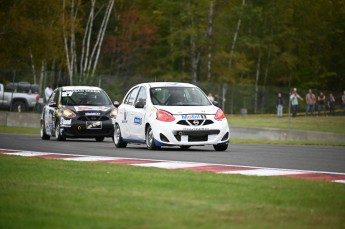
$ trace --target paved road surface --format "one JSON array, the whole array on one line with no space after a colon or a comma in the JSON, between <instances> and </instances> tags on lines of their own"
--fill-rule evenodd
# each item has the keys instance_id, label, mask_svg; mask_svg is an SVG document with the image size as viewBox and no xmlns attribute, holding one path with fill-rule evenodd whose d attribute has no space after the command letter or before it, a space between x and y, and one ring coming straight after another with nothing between
<instances>
[{"instance_id":1,"label":"paved road surface","mask_svg":"<svg viewBox=\"0 0 345 229\"><path fill-rule=\"evenodd\" d=\"M97 142L91 139L69 139L63 142L59 142L54 139L42 141L38 135L30 135L0 134L0 149L9 149L33 151L58 153L121 157L146 159L167 160L219 164L249 166L303 170L330 172L345 173L345 147L309 146L273 145L262 145L242 144L230 145L227 151L221 152L215 152L211 146L192 147L190 150L182 150L177 147L162 148L162 150L156 151L148 151L144 145L129 145L124 149L116 149L110 137L103 142Z\"/></svg>"}]
</instances>

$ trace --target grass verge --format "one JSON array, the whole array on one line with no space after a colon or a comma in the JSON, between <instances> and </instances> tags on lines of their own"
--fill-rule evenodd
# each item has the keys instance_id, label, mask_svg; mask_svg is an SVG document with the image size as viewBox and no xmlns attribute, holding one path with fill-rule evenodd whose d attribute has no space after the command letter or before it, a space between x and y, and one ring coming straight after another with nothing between
<instances>
[{"instance_id":1,"label":"grass verge","mask_svg":"<svg viewBox=\"0 0 345 229\"><path fill-rule=\"evenodd\" d=\"M253 139L231 139L231 144L263 144L290 145L302 145L321 146L345 146L345 142L335 142L309 141L293 141L277 140L273 140Z\"/></svg>"},{"instance_id":2,"label":"grass verge","mask_svg":"<svg viewBox=\"0 0 345 229\"><path fill-rule=\"evenodd\" d=\"M288 118L287 116L280 118L274 115L248 115L244 116L238 115L228 115L228 121L230 126L245 127L269 128L286 129L308 131L317 131L324 132L345 134L345 116L319 116L321 117L313 116L299 116L295 118Z\"/></svg>"},{"instance_id":3,"label":"grass verge","mask_svg":"<svg viewBox=\"0 0 345 229\"><path fill-rule=\"evenodd\" d=\"M35 128L19 127L14 127L0 126L0 133L5 133L22 134L40 134L40 130L39 128Z\"/></svg>"},{"instance_id":4,"label":"grass verge","mask_svg":"<svg viewBox=\"0 0 345 229\"><path fill-rule=\"evenodd\" d=\"M238 175L230 175L188 171L184 170L168 170L102 163L63 161L0 155L0 224L2 228L149 228L314 228L345 228L345 193L344 184L291 178L267 177L254 177Z\"/></svg>"}]
</instances>

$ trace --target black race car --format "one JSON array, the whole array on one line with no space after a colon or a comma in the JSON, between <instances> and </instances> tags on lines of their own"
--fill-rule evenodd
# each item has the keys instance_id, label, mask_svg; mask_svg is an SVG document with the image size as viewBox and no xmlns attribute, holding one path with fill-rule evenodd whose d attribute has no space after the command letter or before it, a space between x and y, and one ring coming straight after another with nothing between
<instances>
[{"instance_id":1,"label":"black race car","mask_svg":"<svg viewBox=\"0 0 345 229\"><path fill-rule=\"evenodd\" d=\"M64 140L67 138L94 138L98 141L103 141L105 137L113 137L114 129L114 124L117 111L118 102L112 102L106 92L99 87L81 86L66 86L64 87L60 87L54 90L49 99L42 112L41 119L41 129L40 133L43 140L49 140L52 135L59 141Z\"/></svg>"}]
</instances>

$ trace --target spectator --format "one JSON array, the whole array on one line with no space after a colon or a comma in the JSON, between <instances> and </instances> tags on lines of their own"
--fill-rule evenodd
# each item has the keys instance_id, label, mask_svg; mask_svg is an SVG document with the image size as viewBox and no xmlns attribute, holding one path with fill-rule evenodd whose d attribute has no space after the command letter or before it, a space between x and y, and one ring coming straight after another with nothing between
<instances>
[{"instance_id":1,"label":"spectator","mask_svg":"<svg viewBox=\"0 0 345 229\"><path fill-rule=\"evenodd\" d=\"M329 94L328 105L329 111L329 115L335 115L335 99L332 93Z\"/></svg>"},{"instance_id":2,"label":"spectator","mask_svg":"<svg viewBox=\"0 0 345 229\"><path fill-rule=\"evenodd\" d=\"M40 100L40 96L38 94L36 97L36 102L34 108L34 112L41 113L42 111L42 105L39 100Z\"/></svg>"},{"instance_id":3,"label":"spectator","mask_svg":"<svg viewBox=\"0 0 345 229\"><path fill-rule=\"evenodd\" d=\"M281 94L282 93L278 93L278 96L276 100L277 114L277 115L279 118L283 116L283 98Z\"/></svg>"},{"instance_id":4,"label":"spectator","mask_svg":"<svg viewBox=\"0 0 345 229\"><path fill-rule=\"evenodd\" d=\"M315 107L316 99L316 98L315 94L313 94L311 89L309 89L309 91L307 95L306 96L306 100L307 106L305 114L306 116L310 113L312 115L313 115Z\"/></svg>"},{"instance_id":5,"label":"spectator","mask_svg":"<svg viewBox=\"0 0 345 229\"><path fill-rule=\"evenodd\" d=\"M298 110L298 100L299 98L302 102L303 101L303 97L302 99L297 92L297 90L295 87L291 93L290 98L290 99L292 107L293 117L296 117Z\"/></svg>"},{"instance_id":6,"label":"spectator","mask_svg":"<svg viewBox=\"0 0 345 229\"><path fill-rule=\"evenodd\" d=\"M45 89L45 97L47 103L49 99L49 98L53 91L51 85L48 85Z\"/></svg>"},{"instance_id":7,"label":"spectator","mask_svg":"<svg viewBox=\"0 0 345 229\"><path fill-rule=\"evenodd\" d=\"M319 96L318 97L318 117L320 114L322 110L325 116L326 113L326 98L324 94L322 93L324 92L320 92Z\"/></svg>"},{"instance_id":8,"label":"spectator","mask_svg":"<svg viewBox=\"0 0 345 229\"><path fill-rule=\"evenodd\" d=\"M345 92L344 90L342 97L342 102L343 112L345 116Z\"/></svg>"}]
</instances>

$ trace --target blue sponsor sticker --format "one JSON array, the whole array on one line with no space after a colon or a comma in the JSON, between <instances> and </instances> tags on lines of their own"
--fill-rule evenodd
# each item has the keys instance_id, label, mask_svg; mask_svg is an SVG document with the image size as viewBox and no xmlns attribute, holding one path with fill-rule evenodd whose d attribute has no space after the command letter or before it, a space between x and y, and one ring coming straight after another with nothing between
<instances>
[{"instance_id":1,"label":"blue sponsor sticker","mask_svg":"<svg viewBox=\"0 0 345 229\"><path fill-rule=\"evenodd\" d=\"M184 120L199 119L204 119L204 115L196 114L191 114L187 115L182 115L182 119Z\"/></svg>"},{"instance_id":2,"label":"blue sponsor sticker","mask_svg":"<svg viewBox=\"0 0 345 229\"><path fill-rule=\"evenodd\" d=\"M142 118L138 117L135 117L134 120L134 124L138 125L142 125Z\"/></svg>"}]
</instances>

